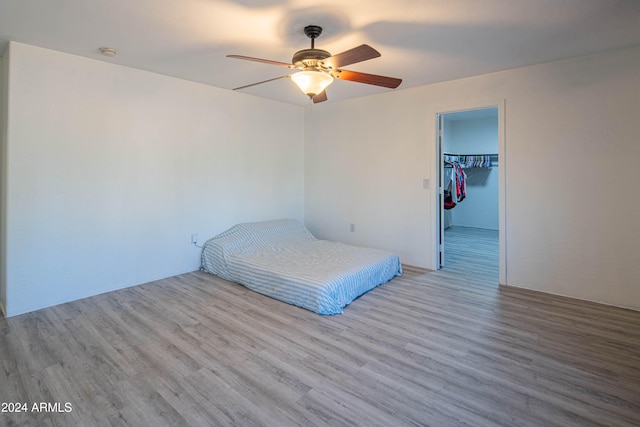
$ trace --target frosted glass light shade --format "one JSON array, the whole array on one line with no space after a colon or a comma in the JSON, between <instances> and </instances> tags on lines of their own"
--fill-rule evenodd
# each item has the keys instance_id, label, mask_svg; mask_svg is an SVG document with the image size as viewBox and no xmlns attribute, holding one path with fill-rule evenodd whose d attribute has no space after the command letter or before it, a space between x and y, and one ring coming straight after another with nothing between
<instances>
[{"instance_id":1,"label":"frosted glass light shade","mask_svg":"<svg viewBox=\"0 0 640 427\"><path fill-rule=\"evenodd\" d=\"M333 82L333 77L326 73L319 71L301 71L292 75L291 78L304 94L312 97L322 92L327 86Z\"/></svg>"}]
</instances>

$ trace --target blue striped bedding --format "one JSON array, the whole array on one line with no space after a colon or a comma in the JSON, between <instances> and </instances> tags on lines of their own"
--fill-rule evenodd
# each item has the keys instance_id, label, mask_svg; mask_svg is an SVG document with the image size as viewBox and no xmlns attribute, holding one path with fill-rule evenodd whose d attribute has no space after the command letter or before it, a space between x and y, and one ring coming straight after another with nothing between
<instances>
[{"instance_id":1,"label":"blue striped bedding","mask_svg":"<svg viewBox=\"0 0 640 427\"><path fill-rule=\"evenodd\" d=\"M391 252L353 246L337 242L316 239L301 223L290 219L239 224L207 241L202 249L202 268L207 272L237 283L267 296L325 315L341 314L345 306L364 293L402 273L399 257Z\"/></svg>"}]
</instances>

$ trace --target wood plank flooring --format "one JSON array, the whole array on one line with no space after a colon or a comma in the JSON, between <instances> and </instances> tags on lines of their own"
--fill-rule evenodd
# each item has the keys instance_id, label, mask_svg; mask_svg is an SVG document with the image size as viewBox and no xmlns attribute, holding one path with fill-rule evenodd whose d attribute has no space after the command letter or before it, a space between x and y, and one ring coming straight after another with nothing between
<instances>
[{"instance_id":1,"label":"wood plank flooring","mask_svg":"<svg viewBox=\"0 0 640 427\"><path fill-rule=\"evenodd\" d=\"M445 229L444 239L445 255L443 268L451 273L464 276L482 276L482 280L478 281L476 285L483 287L489 286L493 287L499 284L499 238L497 230L493 230L456 226Z\"/></svg>"},{"instance_id":2,"label":"wood plank flooring","mask_svg":"<svg viewBox=\"0 0 640 427\"><path fill-rule=\"evenodd\" d=\"M406 267L403 275L355 300L342 315L324 317L271 299L202 272L194 272L10 318L0 320L0 401L28 403L29 413L0 413L0 425L57 426L454 426L640 426L640 313L596 304L497 285L497 262L488 262L497 255L497 240L469 229L471 239L454 229L446 250L445 269L433 273ZM31 412L32 404L40 402L71 404L71 412Z\"/></svg>"}]
</instances>

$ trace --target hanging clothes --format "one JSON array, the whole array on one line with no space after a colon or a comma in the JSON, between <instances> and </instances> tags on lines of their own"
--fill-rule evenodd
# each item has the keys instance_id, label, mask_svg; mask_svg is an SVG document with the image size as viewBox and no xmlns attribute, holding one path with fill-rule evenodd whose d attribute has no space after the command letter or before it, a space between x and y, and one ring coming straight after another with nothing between
<instances>
[{"instance_id":1,"label":"hanging clothes","mask_svg":"<svg viewBox=\"0 0 640 427\"><path fill-rule=\"evenodd\" d=\"M449 181L444 191L444 208L448 210L453 208L466 197L466 175L463 169L459 163L453 162L451 165L451 176L444 182Z\"/></svg>"},{"instance_id":2,"label":"hanging clothes","mask_svg":"<svg viewBox=\"0 0 640 427\"><path fill-rule=\"evenodd\" d=\"M463 168L489 168L493 166L492 156L495 156L497 160L497 154L494 155L488 154L466 155L462 154L450 154L444 153L444 161L450 163L455 162L459 163Z\"/></svg>"},{"instance_id":3,"label":"hanging clothes","mask_svg":"<svg viewBox=\"0 0 640 427\"><path fill-rule=\"evenodd\" d=\"M443 206L445 210L449 210L455 207L458 202L453 199L452 191L455 187L454 183L455 181L455 175L453 172L453 163L445 158L444 182L443 201Z\"/></svg>"},{"instance_id":4,"label":"hanging clothes","mask_svg":"<svg viewBox=\"0 0 640 427\"><path fill-rule=\"evenodd\" d=\"M445 189L444 192L444 202L443 200L444 208L445 210L449 210L455 207L457 203L453 201L453 197L450 188L452 187L449 187L449 189Z\"/></svg>"},{"instance_id":5,"label":"hanging clothes","mask_svg":"<svg viewBox=\"0 0 640 427\"><path fill-rule=\"evenodd\" d=\"M455 179L455 194L457 202L461 202L466 196L466 175L463 169L460 164L454 163L453 167L452 180L452 184Z\"/></svg>"}]
</instances>

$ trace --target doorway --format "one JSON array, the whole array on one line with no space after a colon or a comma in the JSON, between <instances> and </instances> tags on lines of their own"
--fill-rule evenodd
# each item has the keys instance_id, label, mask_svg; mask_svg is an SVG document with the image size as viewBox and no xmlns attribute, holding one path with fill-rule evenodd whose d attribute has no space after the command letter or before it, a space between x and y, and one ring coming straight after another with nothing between
<instances>
[{"instance_id":1,"label":"doorway","mask_svg":"<svg viewBox=\"0 0 640 427\"><path fill-rule=\"evenodd\" d=\"M436 265L437 269L453 269L457 272L471 272L495 276L493 283L506 283L504 194L504 102L492 106L437 112L437 134L436 138L438 191L436 205Z\"/></svg>"}]
</instances>

